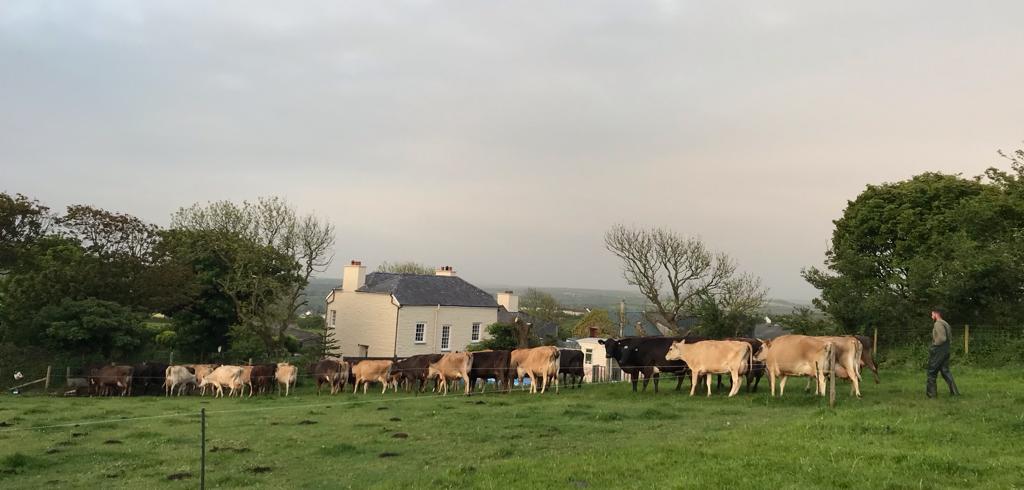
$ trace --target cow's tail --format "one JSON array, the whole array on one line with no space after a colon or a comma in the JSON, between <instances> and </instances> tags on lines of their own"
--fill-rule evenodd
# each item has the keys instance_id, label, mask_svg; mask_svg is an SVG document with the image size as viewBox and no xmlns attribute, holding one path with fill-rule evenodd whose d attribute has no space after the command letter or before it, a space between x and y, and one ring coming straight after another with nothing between
<instances>
[{"instance_id":1,"label":"cow's tail","mask_svg":"<svg viewBox=\"0 0 1024 490\"><path fill-rule=\"evenodd\" d=\"M753 346L749 342L745 342L746 346L747 369L747 373L748 379L752 375L753 371Z\"/></svg>"}]
</instances>

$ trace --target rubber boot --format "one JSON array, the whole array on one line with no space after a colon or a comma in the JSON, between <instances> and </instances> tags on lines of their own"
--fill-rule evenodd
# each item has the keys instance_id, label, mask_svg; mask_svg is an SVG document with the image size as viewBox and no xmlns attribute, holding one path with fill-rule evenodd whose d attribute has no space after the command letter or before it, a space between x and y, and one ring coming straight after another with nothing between
<instances>
[{"instance_id":1,"label":"rubber boot","mask_svg":"<svg viewBox=\"0 0 1024 490\"><path fill-rule=\"evenodd\" d=\"M929 398L935 398L937 395L936 380L933 378L928 378L926 385L926 396Z\"/></svg>"},{"instance_id":2,"label":"rubber boot","mask_svg":"<svg viewBox=\"0 0 1024 490\"><path fill-rule=\"evenodd\" d=\"M957 396L961 395L954 380L951 378L947 380L947 383L949 387L951 397L952 396Z\"/></svg>"}]
</instances>

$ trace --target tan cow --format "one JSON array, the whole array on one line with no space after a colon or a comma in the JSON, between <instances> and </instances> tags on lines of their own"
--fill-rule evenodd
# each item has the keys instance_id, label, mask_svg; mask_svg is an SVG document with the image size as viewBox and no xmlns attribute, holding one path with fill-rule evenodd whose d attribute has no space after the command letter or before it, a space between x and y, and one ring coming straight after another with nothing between
<instances>
[{"instance_id":1,"label":"tan cow","mask_svg":"<svg viewBox=\"0 0 1024 490\"><path fill-rule=\"evenodd\" d=\"M691 371L691 388L690 395L693 396L701 375L705 377L707 388L707 396L711 396L711 374L722 374L727 373L731 374L732 383L729 397L736 395L740 387L740 375L750 370L753 355L751 344L747 342L725 340L721 341L708 340L688 344L685 340L678 342L673 342L665 356L666 360L680 360L686 363Z\"/></svg>"},{"instance_id":2,"label":"tan cow","mask_svg":"<svg viewBox=\"0 0 1024 490\"><path fill-rule=\"evenodd\" d=\"M185 388L196 385L196 376L190 372L185 366L177 365L167 366L165 373L165 395L169 396L177 389L177 395L180 396Z\"/></svg>"},{"instance_id":3,"label":"tan cow","mask_svg":"<svg viewBox=\"0 0 1024 490\"><path fill-rule=\"evenodd\" d=\"M294 387L297 380L297 375L298 371L297 367L288 363L278 363L275 375L278 385L278 395L281 395L281 385L284 385L285 396L289 396L291 387Z\"/></svg>"},{"instance_id":4,"label":"tan cow","mask_svg":"<svg viewBox=\"0 0 1024 490\"><path fill-rule=\"evenodd\" d=\"M203 378L211 373L218 366L214 364L190 364L184 367L193 369L196 380L197 386L202 386L201 391L201 396L205 396L206 390L205 385L202 385Z\"/></svg>"},{"instance_id":5,"label":"tan cow","mask_svg":"<svg viewBox=\"0 0 1024 490\"><path fill-rule=\"evenodd\" d=\"M383 386L382 394L386 393L388 387L390 384L391 372L393 362L389 360L364 360L350 367L350 370L355 380L353 393L357 393L360 383L363 384L364 395L367 391L367 387L370 382L381 382Z\"/></svg>"},{"instance_id":6,"label":"tan cow","mask_svg":"<svg viewBox=\"0 0 1024 490\"><path fill-rule=\"evenodd\" d=\"M836 364L835 369L838 377L851 380L852 391L857 397L861 397L860 386L861 375L860 368L863 364L862 356L863 346L861 342L854 336L835 336L831 337L818 337L825 340L833 342Z\"/></svg>"},{"instance_id":7,"label":"tan cow","mask_svg":"<svg viewBox=\"0 0 1024 490\"><path fill-rule=\"evenodd\" d=\"M242 390L241 378L243 369L238 366L223 365L216 368L212 372L205 376L200 384L200 388L208 385L212 386L215 391L215 397L224 397L223 391L224 387L229 387L228 397L232 396L236 390Z\"/></svg>"},{"instance_id":8,"label":"tan cow","mask_svg":"<svg viewBox=\"0 0 1024 490\"><path fill-rule=\"evenodd\" d=\"M242 387L239 394L240 398L244 396L244 391L246 386L248 386L250 390L250 398L253 392L252 373L253 365L244 365L246 366L241 366L243 371L240 380Z\"/></svg>"},{"instance_id":9,"label":"tan cow","mask_svg":"<svg viewBox=\"0 0 1024 490\"><path fill-rule=\"evenodd\" d=\"M560 353L557 347L543 346L534 348L513 350L510 356L510 370L515 369L521 385L523 375L529 376L531 383L530 393L537 393L537 384L541 384L540 393L544 393L550 377L554 377L554 384L557 395L559 387L559 361Z\"/></svg>"},{"instance_id":10,"label":"tan cow","mask_svg":"<svg viewBox=\"0 0 1024 490\"><path fill-rule=\"evenodd\" d=\"M428 364L428 380L436 376L438 378L439 388L443 395L446 395L448 391L448 379L462 379L465 386L465 395L470 395L471 391L471 386L469 382L469 373L472 368L473 358L473 354L468 352L460 352L458 353L449 353L445 354L436 362Z\"/></svg>"},{"instance_id":11,"label":"tan cow","mask_svg":"<svg viewBox=\"0 0 1024 490\"><path fill-rule=\"evenodd\" d=\"M779 388L779 396L783 395L786 381L788 376L810 376L817 379L817 394L825 395L825 375L834 360L834 349L833 342L815 337L799 335L784 335L771 340L763 341L762 348L755 354L754 359L765 363L773 396L775 396L776 378L781 377Z\"/></svg>"}]
</instances>

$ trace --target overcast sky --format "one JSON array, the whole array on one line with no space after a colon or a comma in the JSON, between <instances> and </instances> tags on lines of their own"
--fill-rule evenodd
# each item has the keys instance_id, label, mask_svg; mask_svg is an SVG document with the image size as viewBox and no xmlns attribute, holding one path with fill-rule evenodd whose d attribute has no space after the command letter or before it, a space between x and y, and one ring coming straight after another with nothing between
<instances>
[{"instance_id":1,"label":"overcast sky","mask_svg":"<svg viewBox=\"0 0 1024 490\"><path fill-rule=\"evenodd\" d=\"M480 283L625 289L618 262L603 248L602 233L614 223L667 226L733 255L744 268L762 277L776 298L809 300L815 293L799 276L800 268L821 263L835 219L866 184L903 179L929 169L973 175L1000 161L995 150L1017 148L1024 137L1024 2L861 1L857 2L597 2L273 2L3 0L0 4L0 190L28 194L56 208L84 202L166 224L175 208L199 201L283 195L302 210L324 215L339 227L333 277L352 258L374 267L382 260L416 260L432 265L453 265L463 277Z\"/></svg>"}]
</instances>

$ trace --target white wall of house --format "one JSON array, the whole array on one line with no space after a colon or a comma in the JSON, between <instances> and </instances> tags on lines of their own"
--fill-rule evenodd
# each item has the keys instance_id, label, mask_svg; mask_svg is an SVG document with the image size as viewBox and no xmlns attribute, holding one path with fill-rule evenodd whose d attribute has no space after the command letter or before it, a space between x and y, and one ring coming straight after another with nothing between
<instances>
[{"instance_id":1,"label":"white wall of house","mask_svg":"<svg viewBox=\"0 0 1024 490\"><path fill-rule=\"evenodd\" d=\"M340 349L333 354L349 356L361 356L363 349L359 346L366 346L366 356L392 356L394 349L394 336L396 316L398 308L393 304L391 295L387 294L335 290L327 303L326 323L328 329L333 329Z\"/></svg>"},{"instance_id":2,"label":"white wall of house","mask_svg":"<svg viewBox=\"0 0 1024 490\"><path fill-rule=\"evenodd\" d=\"M497 321L497 308L458 307L452 306L403 306L399 312L397 355L401 357L419 354L465 351L469 344L475 342L472 338L473 324L479 324L480 340L488 338L486 328ZM449 326L448 349L442 347L443 326ZM422 324L423 335L421 341L416 338L417 324Z\"/></svg>"},{"instance_id":3,"label":"white wall of house","mask_svg":"<svg viewBox=\"0 0 1024 490\"><path fill-rule=\"evenodd\" d=\"M584 354L584 382L593 382L593 366L603 366L602 371L604 378L597 381L607 381L610 370L613 365L612 360L606 358L606 351L605 346L599 343L600 338L582 338L576 340Z\"/></svg>"}]
</instances>

